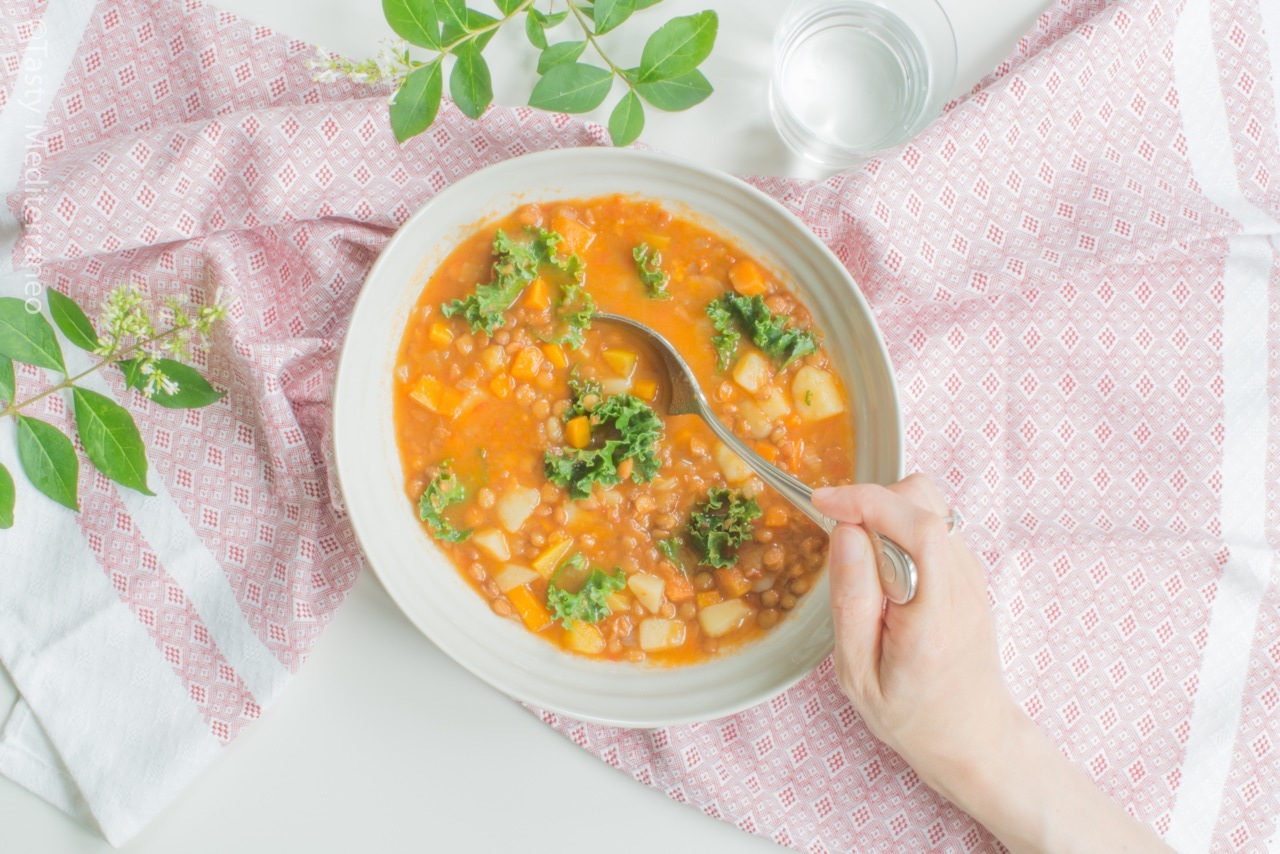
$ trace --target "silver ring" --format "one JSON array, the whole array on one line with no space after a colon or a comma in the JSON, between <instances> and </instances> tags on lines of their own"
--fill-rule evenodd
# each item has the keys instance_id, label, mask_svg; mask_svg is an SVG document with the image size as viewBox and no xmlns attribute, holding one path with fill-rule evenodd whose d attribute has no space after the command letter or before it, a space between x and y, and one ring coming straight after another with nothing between
<instances>
[{"instance_id":1,"label":"silver ring","mask_svg":"<svg viewBox=\"0 0 1280 854\"><path fill-rule=\"evenodd\" d=\"M949 513L944 519L948 527L948 535L953 534L962 528L964 523L964 518L958 509L953 507L949 509Z\"/></svg>"}]
</instances>

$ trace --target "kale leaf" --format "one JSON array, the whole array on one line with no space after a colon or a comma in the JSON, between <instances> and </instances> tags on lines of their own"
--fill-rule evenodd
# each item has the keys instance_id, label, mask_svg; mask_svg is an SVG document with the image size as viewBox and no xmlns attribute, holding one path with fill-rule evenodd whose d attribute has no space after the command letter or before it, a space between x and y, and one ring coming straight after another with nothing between
<instances>
[{"instance_id":1,"label":"kale leaf","mask_svg":"<svg viewBox=\"0 0 1280 854\"><path fill-rule=\"evenodd\" d=\"M620 483L619 467L627 460L632 460L630 478L637 483L652 481L661 466L656 448L663 429L662 421L646 403L628 393L602 397L599 384L594 382L581 383L570 380L575 399L565 414L565 421L583 415L588 415L595 434L597 428L612 428L612 434L600 447L579 449L568 447L546 451L543 470L551 482L568 490L571 500L589 498L595 483L607 487Z\"/></svg>"},{"instance_id":2,"label":"kale leaf","mask_svg":"<svg viewBox=\"0 0 1280 854\"><path fill-rule=\"evenodd\" d=\"M645 285L649 298L662 300L670 299L672 295L667 289L670 277L661 267L661 253L653 250L646 244L642 243L633 248L633 258L636 264L637 272L641 281Z\"/></svg>"},{"instance_id":3,"label":"kale leaf","mask_svg":"<svg viewBox=\"0 0 1280 854\"><path fill-rule=\"evenodd\" d=\"M732 567L737 561L736 548L753 535L753 523L762 513L754 498L747 497L723 487L713 487L704 501L694 508L687 530L700 556L699 563L718 568Z\"/></svg>"},{"instance_id":4,"label":"kale leaf","mask_svg":"<svg viewBox=\"0 0 1280 854\"><path fill-rule=\"evenodd\" d=\"M451 469L451 462L447 459L440 466L437 472L420 497L418 505L420 519L426 522L435 538L445 542L459 542L467 539L472 533L471 529L459 530L442 515L445 508L465 500L465 490Z\"/></svg>"},{"instance_id":5,"label":"kale leaf","mask_svg":"<svg viewBox=\"0 0 1280 854\"><path fill-rule=\"evenodd\" d=\"M606 601L609 595L622 589L626 583L625 575L620 568L615 568L612 575L597 568L592 570L577 593L569 593L558 586L559 576L566 568L579 571L585 568L586 560L579 552L566 560L551 577L547 592L547 603L554 619L559 620L566 628L578 621L595 623L609 615L610 609Z\"/></svg>"},{"instance_id":6,"label":"kale leaf","mask_svg":"<svg viewBox=\"0 0 1280 854\"><path fill-rule=\"evenodd\" d=\"M711 339L717 353L717 370L726 371L736 351L741 336L736 327L733 315L721 299L716 299L707 305L706 313L711 319L718 334Z\"/></svg>"},{"instance_id":7,"label":"kale leaf","mask_svg":"<svg viewBox=\"0 0 1280 854\"><path fill-rule=\"evenodd\" d=\"M782 368L796 359L817 352L818 338L813 332L796 328L790 324L785 316L773 314L760 295L748 297L727 292L708 305L707 312L720 334L712 338L718 354L718 369L725 370L737 347L738 333L732 328L735 321L752 342Z\"/></svg>"}]
</instances>

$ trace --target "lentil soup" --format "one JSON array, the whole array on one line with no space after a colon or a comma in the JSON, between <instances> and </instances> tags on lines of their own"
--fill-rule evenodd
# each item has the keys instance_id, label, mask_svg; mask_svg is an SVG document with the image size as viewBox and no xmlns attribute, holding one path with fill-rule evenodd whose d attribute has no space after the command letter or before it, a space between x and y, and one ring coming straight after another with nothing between
<instances>
[{"instance_id":1,"label":"lentil soup","mask_svg":"<svg viewBox=\"0 0 1280 854\"><path fill-rule=\"evenodd\" d=\"M434 272L406 323L394 381L395 428L408 495L427 531L493 611L569 651L594 658L671 665L695 663L760 636L779 624L811 588L825 563L827 538L818 527L763 483L694 416L661 415L660 362L624 330L590 319L596 310L626 315L657 329L683 354L722 420L765 457L812 486L849 482L854 472L854 436L845 389L830 363L809 313L772 270L701 224L674 216L656 202L622 195L528 205L473 231Z\"/></svg>"}]
</instances>

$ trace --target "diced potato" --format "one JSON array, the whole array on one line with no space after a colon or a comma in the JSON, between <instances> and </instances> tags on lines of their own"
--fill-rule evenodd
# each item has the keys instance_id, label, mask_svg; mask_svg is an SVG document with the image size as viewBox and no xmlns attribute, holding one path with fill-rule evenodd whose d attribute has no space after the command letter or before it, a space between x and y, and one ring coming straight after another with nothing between
<instances>
[{"instance_id":1,"label":"diced potato","mask_svg":"<svg viewBox=\"0 0 1280 854\"><path fill-rule=\"evenodd\" d=\"M495 506L496 515L504 528L511 533L517 532L539 504L541 499L540 492L536 489L516 486L506 492L497 502Z\"/></svg>"},{"instance_id":2,"label":"diced potato","mask_svg":"<svg viewBox=\"0 0 1280 854\"><path fill-rule=\"evenodd\" d=\"M742 459L723 443L717 443L714 454L715 462L729 484L739 484L751 478L752 470Z\"/></svg>"},{"instance_id":3,"label":"diced potato","mask_svg":"<svg viewBox=\"0 0 1280 854\"><path fill-rule=\"evenodd\" d=\"M520 350L512 363L510 370L511 375L522 380L530 380L535 378L544 359L542 351L537 346L527 346Z\"/></svg>"},{"instance_id":4,"label":"diced potato","mask_svg":"<svg viewBox=\"0 0 1280 854\"><path fill-rule=\"evenodd\" d=\"M686 626L683 621L654 618L647 618L639 623L639 642L641 649L647 652L675 648L680 646L685 642Z\"/></svg>"},{"instance_id":5,"label":"diced potato","mask_svg":"<svg viewBox=\"0 0 1280 854\"><path fill-rule=\"evenodd\" d=\"M747 432L753 439L762 439L766 437L772 432L773 424L770 418L766 416L762 409L750 400L743 400L738 405L738 413Z\"/></svg>"},{"instance_id":6,"label":"diced potato","mask_svg":"<svg viewBox=\"0 0 1280 854\"><path fill-rule=\"evenodd\" d=\"M696 603L699 609L704 609L722 601L722 596L718 591L714 590L701 592L696 595Z\"/></svg>"},{"instance_id":7,"label":"diced potato","mask_svg":"<svg viewBox=\"0 0 1280 854\"><path fill-rule=\"evenodd\" d=\"M562 347L557 344L547 344L542 347L543 355L557 368L563 368L567 367L568 363L567 357Z\"/></svg>"},{"instance_id":8,"label":"diced potato","mask_svg":"<svg viewBox=\"0 0 1280 854\"><path fill-rule=\"evenodd\" d=\"M717 585L727 599L735 599L747 593L751 587L751 582L747 580L741 571L735 567L716 568L713 572Z\"/></svg>"},{"instance_id":9,"label":"diced potato","mask_svg":"<svg viewBox=\"0 0 1280 854\"><path fill-rule=\"evenodd\" d=\"M610 594L605 600L612 613L621 613L629 610L634 599L625 592L619 591Z\"/></svg>"},{"instance_id":10,"label":"diced potato","mask_svg":"<svg viewBox=\"0 0 1280 854\"><path fill-rule=\"evenodd\" d=\"M643 607L651 613L655 613L659 611L665 599L665 582L659 577L645 573L637 573L629 576L627 585Z\"/></svg>"},{"instance_id":11,"label":"diced potato","mask_svg":"<svg viewBox=\"0 0 1280 854\"><path fill-rule=\"evenodd\" d=\"M537 277L530 284L526 293L525 305L535 311L542 311L550 307L550 290L546 281L541 277Z\"/></svg>"},{"instance_id":12,"label":"diced potato","mask_svg":"<svg viewBox=\"0 0 1280 854\"><path fill-rule=\"evenodd\" d=\"M590 442L591 429L589 415L580 415L569 420L565 426L565 434L566 440L571 447L579 449L586 448Z\"/></svg>"},{"instance_id":13,"label":"diced potato","mask_svg":"<svg viewBox=\"0 0 1280 854\"><path fill-rule=\"evenodd\" d=\"M629 378L612 377L603 380L601 383L601 389L604 395L608 396L629 393L631 385Z\"/></svg>"},{"instance_id":14,"label":"diced potato","mask_svg":"<svg viewBox=\"0 0 1280 854\"><path fill-rule=\"evenodd\" d=\"M792 413L791 404L786 394L774 388L760 395L759 407L766 417L775 423L780 421Z\"/></svg>"},{"instance_id":15,"label":"diced potato","mask_svg":"<svg viewBox=\"0 0 1280 854\"><path fill-rule=\"evenodd\" d=\"M437 379L430 376L424 376L419 379L410 393L410 397L431 411L446 415L452 415L458 410L463 401L463 396L456 390L446 386Z\"/></svg>"},{"instance_id":16,"label":"diced potato","mask_svg":"<svg viewBox=\"0 0 1280 854\"><path fill-rule=\"evenodd\" d=\"M572 538L563 537L549 544L532 562L532 568L545 578L549 578L560 562L571 549L573 542Z\"/></svg>"},{"instance_id":17,"label":"diced potato","mask_svg":"<svg viewBox=\"0 0 1280 854\"><path fill-rule=\"evenodd\" d=\"M754 351L749 351L735 363L732 372L732 378L741 387L754 394L766 387L770 384L773 371L769 362L761 355Z\"/></svg>"},{"instance_id":18,"label":"diced potato","mask_svg":"<svg viewBox=\"0 0 1280 854\"><path fill-rule=\"evenodd\" d=\"M710 637L720 637L739 629L753 613L751 608L740 599L732 599L711 606L701 610L698 615L699 622L704 633Z\"/></svg>"},{"instance_id":19,"label":"diced potato","mask_svg":"<svg viewBox=\"0 0 1280 854\"><path fill-rule=\"evenodd\" d=\"M539 632L551 625L552 617L543 604L538 601L527 587L517 586L506 592L506 596L529 629L534 632Z\"/></svg>"},{"instance_id":20,"label":"diced potato","mask_svg":"<svg viewBox=\"0 0 1280 854\"><path fill-rule=\"evenodd\" d=\"M605 641L601 632L594 624L578 621L571 624L566 630L562 639L563 644L566 648L583 654L596 655L605 649Z\"/></svg>"},{"instance_id":21,"label":"diced potato","mask_svg":"<svg viewBox=\"0 0 1280 854\"><path fill-rule=\"evenodd\" d=\"M812 366L804 366L797 372L792 384L792 395L796 411L804 420L811 421L822 420L844 412L846 408L841 396L834 377L828 372Z\"/></svg>"},{"instance_id":22,"label":"diced potato","mask_svg":"<svg viewBox=\"0 0 1280 854\"><path fill-rule=\"evenodd\" d=\"M638 355L631 351L620 349L605 349L602 354L604 360L620 377L630 378L635 369L638 359Z\"/></svg>"},{"instance_id":23,"label":"diced potato","mask_svg":"<svg viewBox=\"0 0 1280 854\"><path fill-rule=\"evenodd\" d=\"M763 294L767 287L763 272L757 263L749 259L743 259L734 264L729 271L730 282L738 293L747 296Z\"/></svg>"},{"instance_id":24,"label":"diced potato","mask_svg":"<svg viewBox=\"0 0 1280 854\"><path fill-rule=\"evenodd\" d=\"M442 349L448 346L452 341L454 336L452 331L447 324L440 322L435 322L429 327L428 337L431 342L437 347Z\"/></svg>"},{"instance_id":25,"label":"diced potato","mask_svg":"<svg viewBox=\"0 0 1280 854\"><path fill-rule=\"evenodd\" d=\"M658 383L652 380L641 380L634 383L632 389L632 393L640 399L648 401L653 401L656 397L658 389Z\"/></svg>"},{"instance_id":26,"label":"diced potato","mask_svg":"<svg viewBox=\"0 0 1280 854\"><path fill-rule=\"evenodd\" d=\"M514 588L526 585L540 577L538 573L528 567L516 564L506 564L494 574L494 580L500 590L505 593Z\"/></svg>"},{"instance_id":27,"label":"diced potato","mask_svg":"<svg viewBox=\"0 0 1280 854\"><path fill-rule=\"evenodd\" d=\"M503 531L496 528L486 528L478 531L473 535L472 540L477 546L488 552L491 556L500 561L510 560L510 550Z\"/></svg>"}]
</instances>

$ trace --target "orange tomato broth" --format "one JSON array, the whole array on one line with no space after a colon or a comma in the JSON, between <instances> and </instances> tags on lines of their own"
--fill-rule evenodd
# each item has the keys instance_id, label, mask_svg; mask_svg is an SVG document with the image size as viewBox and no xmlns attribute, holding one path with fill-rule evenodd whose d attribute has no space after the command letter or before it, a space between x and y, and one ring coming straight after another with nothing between
<instances>
[{"instance_id":1,"label":"orange tomato broth","mask_svg":"<svg viewBox=\"0 0 1280 854\"><path fill-rule=\"evenodd\" d=\"M854 469L854 428L847 412L818 420L801 419L790 390L797 372L806 366L831 373L846 411L848 397L823 348L775 372L770 390L788 397L790 413L761 425L759 399L731 379L734 367L718 372L707 304L725 292L759 293L770 308L801 328L813 330L812 317L775 273L703 225L674 216L654 201L616 195L527 205L498 220L476 227L431 275L406 322L394 382L394 418L408 498L414 506L443 461L449 461L467 496L442 514L459 528L502 531L510 555L504 561L477 544L478 537L437 544L497 615L522 623L553 644L597 658L674 666L698 662L760 636L784 619L824 569L827 540L819 528L756 478L728 484L722 447L698 416L661 416L665 427L658 447L661 469L653 482L595 486L589 499L573 501L544 475L544 453L566 445L563 412L571 398L569 375L626 385L640 399L662 399L660 364L626 332L601 320L594 321L580 350L546 344L532 333L548 331L556 295L542 276L518 296L493 336L472 329L462 317L445 318L440 307L490 281L495 230L523 240L526 227L541 227L560 234L585 265L585 286L599 309L645 322L668 339L689 363L717 414L764 456L812 486L851 482ZM504 595L494 578L507 564L528 567L566 536L592 567L662 578L663 602L657 612L649 612L629 586L609 599L611 613L595 626L600 638L548 619L546 574ZM762 512L730 572L700 565L684 529L691 511L713 485L752 492ZM651 299L638 275L632 249L641 242L660 252L672 299ZM738 628L714 638L703 631L700 612L728 598L739 598L751 611ZM684 641L669 648L646 651L640 647L640 624L648 618L684 622ZM496 514L503 497L515 489L537 492L537 506L515 532L504 530ZM445 390L446 404L434 411L412 395L427 376ZM611 350L639 356L629 384L603 356ZM685 539L678 566L661 554L656 543L674 535ZM734 361L759 350L743 334Z\"/></svg>"}]
</instances>

